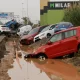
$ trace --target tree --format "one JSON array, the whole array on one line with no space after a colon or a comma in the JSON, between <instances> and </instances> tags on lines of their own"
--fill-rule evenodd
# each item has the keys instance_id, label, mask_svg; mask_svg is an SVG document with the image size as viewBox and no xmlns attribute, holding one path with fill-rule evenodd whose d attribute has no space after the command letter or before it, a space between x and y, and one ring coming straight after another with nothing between
<instances>
[{"instance_id":1,"label":"tree","mask_svg":"<svg viewBox=\"0 0 80 80\"><path fill-rule=\"evenodd\" d=\"M29 18L27 17L23 17L24 23L26 25L31 25L32 27L33 24Z\"/></svg>"},{"instance_id":2,"label":"tree","mask_svg":"<svg viewBox=\"0 0 80 80\"><path fill-rule=\"evenodd\" d=\"M76 26L79 26L80 24L80 5L75 3L75 4L64 10L64 14L63 21L71 22L72 23Z\"/></svg>"}]
</instances>

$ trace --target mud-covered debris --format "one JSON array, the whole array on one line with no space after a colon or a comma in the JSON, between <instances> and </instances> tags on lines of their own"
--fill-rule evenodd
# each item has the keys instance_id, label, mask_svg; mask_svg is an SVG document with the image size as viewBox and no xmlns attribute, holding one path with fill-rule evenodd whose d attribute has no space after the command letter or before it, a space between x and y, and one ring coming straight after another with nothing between
<instances>
[{"instance_id":1,"label":"mud-covered debris","mask_svg":"<svg viewBox=\"0 0 80 80\"><path fill-rule=\"evenodd\" d=\"M28 46L27 46L26 50L28 53L32 53L36 50L41 46L46 44L48 40L48 38L45 38L41 40Z\"/></svg>"},{"instance_id":2,"label":"mud-covered debris","mask_svg":"<svg viewBox=\"0 0 80 80\"><path fill-rule=\"evenodd\" d=\"M75 57L71 58L63 59L64 62L73 64L75 66L80 66L80 57Z\"/></svg>"}]
</instances>

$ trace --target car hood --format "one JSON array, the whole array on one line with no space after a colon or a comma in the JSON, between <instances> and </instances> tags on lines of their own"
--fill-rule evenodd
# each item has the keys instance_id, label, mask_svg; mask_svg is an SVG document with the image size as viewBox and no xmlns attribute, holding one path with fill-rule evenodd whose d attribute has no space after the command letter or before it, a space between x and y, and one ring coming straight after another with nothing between
<instances>
[{"instance_id":1,"label":"car hood","mask_svg":"<svg viewBox=\"0 0 80 80\"><path fill-rule=\"evenodd\" d=\"M46 53L45 52L45 48L46 48L50 45L44 44L46 45L43 45L35 50L35 54L42 52Z\"/></svg>"}]
</instances>

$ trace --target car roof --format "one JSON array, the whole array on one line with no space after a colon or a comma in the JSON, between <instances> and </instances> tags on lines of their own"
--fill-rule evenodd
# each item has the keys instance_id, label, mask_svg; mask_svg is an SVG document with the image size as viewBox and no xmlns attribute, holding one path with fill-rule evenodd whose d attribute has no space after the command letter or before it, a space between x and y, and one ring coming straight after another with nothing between
<instances>
[{"instance_id":1,"label":"car roof","mask_svg":"<svg viewBox=\"0 0 80 80\"><path fill-rule=\"evenodd\" d=\"M60 24L70 24L70 22L59 22L61 23L57 23Z\"/></svg>"},{"instance_id":2,"label":"car roof","mask_svg":"<svg viewBox=\"0 0 80 80\"><path fill-rule=\"evenodd\" d=\"M80 28L80 26L75 27L69 28L68 29L60 31L55 33L56 34L64 32L75 29Z\"/></svg>"}]
</instances>

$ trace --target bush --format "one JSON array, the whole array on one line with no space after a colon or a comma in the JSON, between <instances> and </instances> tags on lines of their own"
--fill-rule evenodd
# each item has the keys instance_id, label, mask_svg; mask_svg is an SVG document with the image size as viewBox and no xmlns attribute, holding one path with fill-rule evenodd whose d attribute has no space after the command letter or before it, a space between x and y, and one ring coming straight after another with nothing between
<instances>
[{"instance_id":1,"label":"bush","mask_svg":"<svg viewBox=\"0 0 80 80\"><path fill-rule=\"evenodd\" d=\"M80 5L74 4L74 5L64 10L64 14L63 21L71 22L72 23L76 26L79 26L80 24Z\"/></svg>"}]
</instances>

